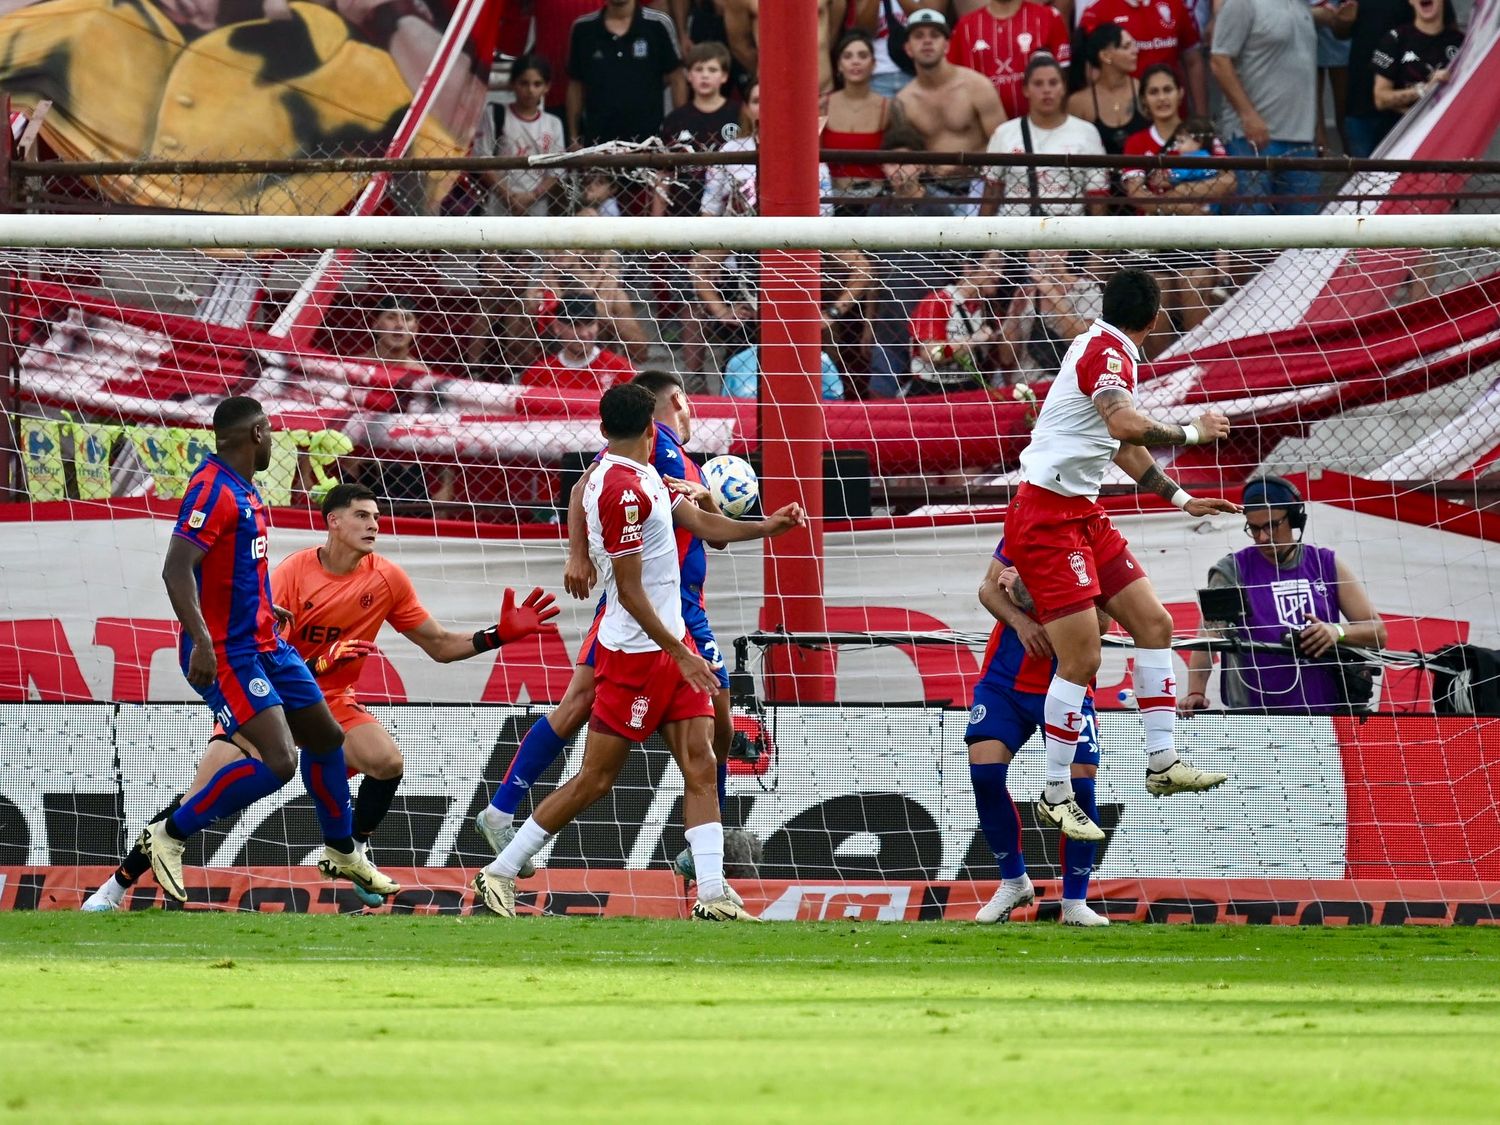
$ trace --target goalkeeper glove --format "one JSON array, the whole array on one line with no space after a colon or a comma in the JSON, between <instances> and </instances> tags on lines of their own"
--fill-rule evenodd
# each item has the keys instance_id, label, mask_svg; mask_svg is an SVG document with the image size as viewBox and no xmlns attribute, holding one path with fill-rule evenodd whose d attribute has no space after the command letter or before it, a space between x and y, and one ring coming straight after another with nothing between
<instances>
[{"instance_id":1,"label":"goalkeeper glove","mask_svg":"<svg viewBox=\"0 0 1500 1125\"><path fill-rule=\"evenodd\" d=\"M377 651L377 645L372 641L351 638L336 642L313 662L312 669L315 677L321 677L335 668L352 660L362 659Z\"/></svg>"},{"instance_id":2,"label":"goalkeeper glove","mask_svg":"<svg viewBox=\"0 0 1500 1125\"><path fill-rule=\"evenodd\" d=\"M499 621L495 626L476 632L472 638L476 652L488 651L522 638L541 632L547 623L560 613L553 595L547 594L538 586L518 606L515 601L515 591L509 588L505 589Z\"/></svg>"}]
</instances>

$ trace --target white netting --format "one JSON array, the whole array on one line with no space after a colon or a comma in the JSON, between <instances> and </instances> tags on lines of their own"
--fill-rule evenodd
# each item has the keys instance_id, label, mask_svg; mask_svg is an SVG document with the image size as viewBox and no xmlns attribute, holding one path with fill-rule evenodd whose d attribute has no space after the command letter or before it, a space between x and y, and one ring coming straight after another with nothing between
<instances>
[{"instance_id":1,"label":"white netting","mask_svg":"<svg viewBox=\"0 0 1500 1125\"><path fill-rule=\"evenodd\" d=\"M1121 265L1146 264L1163 282L1172 324L1150 343L1141 403L1156 416L1184 421L1211 403L1230 413L1236 433L1220 448L1182 451L1167 471L1197 490L1232 490L1259 468L1293 474L1312 499L1309 539L1338 548L1387 620L1390 649L1432 653L1454 641L1500 645L1484 503L1500 447L1495 397L1500 275L1494 223L1472 219L1262 224L909 221L898 238L877 222L458 224L245 224L224 220L27 218L0 256L17 367L5 402L17 453L0 556L0 699L4 699L0 863L111 863L146 818L185 785L211 722L176 670L171 615L157 574L176 497L207 444L212 405L228 393L259 397L286 436L262 488L277 511L271 559L322 541L310 504L331 479L369 480L394 512L456 521L402 525L380 548L407 569L433 616L455 630L492 624L502 587L560 586L559 500L572 471L596 452L598 389L641 368L678 370L695 393L693 455L762 452L754 342L769 277L753 249L775 230L784 246L821 245L826 444L842 481L824 551L829 630L984 633L989 621L972 596L1000 528L974 504L1003 502L1062 348L1097 314L1101 281ZM1186 724L1195 757L1235 774L1234 787L1204 802L1146 802L1139 787L1139 724L1131 714L1104 715L1101 799L1111 837L1099 878L1500 878L1500 829L1464 795L1500 770L1479 719L1432 719L1431 674L1395 665L1382 678L1379 720L1217 715ZM838 646L835 709L778 704L788 685L756 679L762 650L746 647L755 700L740 696L744 756L732 765L726 823L748 829L765 848L762 876L835 890L868 879L919 880L959 909L994 867L976 830L963 756L964 713L981 655L963 645ZM592 607L570 604L557 634L465 663L439 667L389 631L361 687L406 751L404 794L375 841L384 864L416 867L417 905L450 902L466 868L485 856L471 822L534 717L560 696ZM681 783L659 745L633 761L616 794L546 852L549 894L616 897L649 911L677 901L664 864L681 844ZM1239 518L1196 523L1124 507L1117 518L1186 637L1197 631L1196 593L1216 559L1247 544ZM258 807L207 846L212 863L255 865L265 903L307 887L287 870L313 851L317 829L295 782L285 820ZM759 629L764 576L758 547L711 556L706 605L724 651ZM1098 694L1111 709L1130 686L1126 650L1108 651ZM1033 873L1055 871L1055 842L1027 823ZM1012 776L1016 794L1036 788L1041 758L1028 749ZM356 247L312 283L320 243ZM206 243L286 246L274 253L194 249ZM578 766L579 739L536 792ZM1361 249L1266 249L1281 244L1371 243ZM72 230L75 245L25 248ZM1467 508L1431 498L1467 488ZM281 315L299 291L307 317Z\"/></svg>"}]
</instances>

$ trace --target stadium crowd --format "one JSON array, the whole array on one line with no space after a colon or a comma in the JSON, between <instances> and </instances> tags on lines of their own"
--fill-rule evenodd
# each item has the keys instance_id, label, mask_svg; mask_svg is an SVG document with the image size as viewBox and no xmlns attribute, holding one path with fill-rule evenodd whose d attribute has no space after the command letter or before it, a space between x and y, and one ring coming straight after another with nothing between
<instances>
[{"instance_id":1,"label":"stadium crowd","mask_svg":"<svg viewBox=\"0 0 1500 1125\"><path fill-rule=\"evenodd\" d=\"M824 148L835 150L1219 156L1366 156L1429 88L1445 81L1463 38L1450 0L824 0L819 5ZM476 153L515 156L651 140L673 150L753 152L758 139L757 0L535 0L511 7L500 46L518 56L510 71L510 102L492 101ZM1100 262L1078 255L961 258L850 254L831 259L825 283L825 393L828 398L936 394L1048 377L1069 340L1097 315ZM575 254L517 260L509 307L496 312L512 329L479 376L533 384L607 387L659 348L703 390L754 393L755 264L733 255L700 254L686 260L580 262ZM972 168L849 161L822 169L823 212L872 215L1314 213L1323 187L1316 173L993 167L976 179ZM528 170L490 174L477 207L505 215L751 215L757 210L756 168L742 164L609 180ZM1223 258L1179 255L1156 261L1169 315L1145 349L1156 356L1245 280ZM598 330L590 359L573 347L564 308L593 311Z\"/></svg>"}]
</instances>

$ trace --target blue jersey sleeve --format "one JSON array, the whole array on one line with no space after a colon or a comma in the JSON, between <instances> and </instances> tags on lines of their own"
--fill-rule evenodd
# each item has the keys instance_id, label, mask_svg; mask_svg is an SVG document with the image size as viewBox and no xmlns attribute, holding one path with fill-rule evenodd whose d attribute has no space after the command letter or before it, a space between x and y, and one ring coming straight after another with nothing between
<instances>
[{"instance_id":1,"label":"blue jersey sleeve","mask_svg":"<svg viewBox=\"0 0 1500 1125\"><path fill-rule=\"evenodd\" d=\"M237 512L237 504L231 491L222 478L212 475L204 475L192 483L181 503L172 534L191 543L206 553L226 530L232 530Z\"/></svg>"}]
</instances>

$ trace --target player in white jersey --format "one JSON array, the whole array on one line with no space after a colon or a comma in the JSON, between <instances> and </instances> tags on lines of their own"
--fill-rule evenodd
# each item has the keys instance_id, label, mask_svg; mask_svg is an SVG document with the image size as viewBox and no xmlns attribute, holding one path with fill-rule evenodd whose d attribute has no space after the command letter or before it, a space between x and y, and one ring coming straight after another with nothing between
<instances>
[{"instance_id":1,"label":"player in white jersey","mask_svg":"<svg viewBox=\"0 0 1500 1125\"><path fill-rule=\"evenodd\" d=\"M1230 500L1193 497L1162 473L1148 449L1214 441L1229 434L1228 418L1211 408L1187 426L1155 421L1134 406L1139 349L1161 313L1159 286L1147 271L1129 268L1114 274L1104 286L1102 318L1070 346L1037 420L1033 438L1020 458L1024 480L1005 518L1008 553L1029 591L1058 661L1045 701L1046 786L1036 813L1074 839L1099 840L1104 834L1075 800L1069 775L1083 723L1083 702L1102 658L1095 606L1119 621L1135 642L1133 681L1145 732L1147 791L1156 796L1210 789L1227 781L1226 774L1203 772L1180 759L1175 751L1176 685L1171 655L1172 621L1142 568L1097 501L1103 477L1112 459L1145 490L1159 495L1195 517L1240 511Z\"/></svg>"},{"instance_id":2,"label":"player in white jersey","mask_svg":"<svg viewBox=\"0 0 1500 1125\"><path fill-rule=\"evenodd\" d=\"M713 668L688 642L681 609L680 570L673 524L679 524L704 540L731 542L776 536L806 522L799 504L790 504L760 522L737 521L704 510L669 489L649 462L655 437L656 396L640 385L626 384L610 388L600 399L601 430L609 446L585 487L584 500L591 549L606 585L607 609L598 629L594 697L583 763L578 774L542 801L500 854L472 883L484 908L503 917L515 915L515 881L523 866L561 829L611 789L631 747L659 729L681 771L685 785L683 816L695 866L698 895L692 917L706 921L754 920L727 890L723 875L723 834L717 795L711 694L719 685Z\"/></svg>"}]
</instances>

